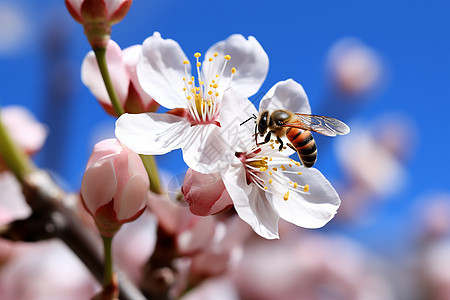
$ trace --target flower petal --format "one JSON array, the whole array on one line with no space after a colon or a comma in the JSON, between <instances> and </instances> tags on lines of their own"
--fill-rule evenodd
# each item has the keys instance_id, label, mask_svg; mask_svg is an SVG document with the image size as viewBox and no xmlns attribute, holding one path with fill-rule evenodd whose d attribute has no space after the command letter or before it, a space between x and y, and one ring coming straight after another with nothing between
<instances>
[{"instance_id":1,"label":"flower petal","mask_svg":"<svg viewBox=\"0 0 450 300\"><path fill-rule=\"evenodd\" d=\"M225 70L221 80L227 82L231 76L231 68L234 67L238 70L234 75L231 85L237 92L246 97L254 95L261 87L267 75L269 66L269 60L267 55L262 47L259 43L253 36L249 36L248 40L239 34L234 34L226 39L215 44L206 52L205 57L204 65L202 69L204 71L205 77L210 79L221 73L223 65L220 61L226 55L230 55L231 59L227 64L227 69ZM216 51L219 56L211 63L208 59L213 56Z\"/></svg>"},{"instance_id":2,"label":"flower petal","mask_svg":"<svg viewBox=\"0 0 450 300\"><path fill-rule=\"evenodd\" d=\"M113 161L109 159L101 160L89 167L86 171L83 177L81 187L81 195L84 203L93 216L98 208L113 200L116 191L117 183L114 170Z\"/></svg>"},{"instance_id":3,"label":"flower petal","mask_svg":"<svg viewBox=\"0 0 450 300\"><path fill-rule=\"evenodd\" d=\"M249 224L257 234L265 238L270 239L278 238L278 223L279 217L277 213L273 208L271 204L265 196L265 193L253 184L247 185L246 181L245 170L239 159L235 158L234 162L223 176L223 180L227 190L233 201L236 210L240 218Z\"/></svg>"},{"instance_id":4,"label":"flower petal","mask_svg":"<svg viewBox=\"0 0 450 300\"><path fill-rule=\"evenodd\" d=\"M183 91L184 83L182 79L185 77L185 67L183 61L188 59L176 41L169 39L162 39L160 33L156 32L153 35L145 40L142 46L142 55L137 65L137 73L140 84L145 92L149 94L156 101L163 106L170 109L175 108L187 108L187 102ZM190 65L187 65L188 69L188 76L190 76Z\"/></svg>"},{"instance_id":5,"label":"flower petal","mask_svg":"<svg viewBox=\"0 0 450 300\"><path fill-rule=\"evenodd\" d=\"M267 194L267 197L273 200L273 204L281 218L298 226L306 228L319 228L323 226L334 217L340 205L340 198L330 183L317 169L311 168L303 168L302 166L301 171L302 175L295 174L285 174L293 182L297 182L302 185L309 184L309 191L306 192L300 187L295 190L290 190L288 200L284 201L282 193ZM287 191L287 187L273 187L281 191Z\"/></svg>"},{"instance_id":6,"label":"flower petal","mask_svg":"<svg viewBox=\"0 0 450 300\"><path fill-rule=\"evenodd\" d=\"M142 45L134 45L124 49L122 53L124 62L130 77L131 82L136 90L145 107L149 105L154 99L144 91L140 84L138 79L136 67L142 52Z\"/></svg>"},{"instance_id":7,"label":"flower petal","mask_svg":"<svg viewBox=\"0 0 450 300\"><path fill-rule=\"evenodd\" d=\"M209 124L207 125L198 125L188 128L184 139L182 148L183 152L183 158L187 165L195 171L205 174L215 173L221 170L226 170L234 154L234 144L229 141L237 136L229 133L231 128L225 128L223 129L213 124Z\"/></svg>"},{"instance_id":8,"label":"flower petal","mask_svg":"<svg viewBox=\"0 0 450 300\"><path fill-rule=\"evenodd\" d=\"M281 81L276 84L269 90L261 101L259 107L259 111L267 110L272 111L280 109L289 110L296 113L309 114L311 113L310 105L306 94L302 86L298 83L291 79L285 81Z\"/></svg>"},{"instance_id":9,"label":"flower petal","mask_svg":"<svg viewBox=\"0 0 450 300\"><path fill-rule=\"evenodd\" d=\"M116 122L116 128L115 133L117 138L130 149L137 153L149 155L164 154L181 147L183 138L190 125L185 119L174 115L164 113L160 114L152 113L144 114L124 114L120 116Z\"/></svg>"},{"instance_id":10,"label":"flower petal","mask_svg":"<svg viewBox=\"0 0 450 300\"><path fill-rule=\"evenodd\" d=\"M129 219L133 217L137 214L141 212L142 208L146 205L146 201L149 195L148 192L149 184L144 179L141 175L133 175L128 181L121 195L120 199L115 199L114 206L114 210L116 211L119 221L125 220Z\"/></svg>"},{"instance_id":11,"label":"flower petal","mask_svg":"<svg viewBox=\"0 0 450 300\"><path fill-rule=\"evenodd\" d=\"M123 106L127 98L130 79L122 58L122 51L116 42L109 40L106 52L106 59L108 68L114 88L121 105ZM94 52L90 51L84 58L81 68L81 79L84 84L99 101L107 105L112 105L104 83L102 78Z\"/></svg>"}]
</instances>

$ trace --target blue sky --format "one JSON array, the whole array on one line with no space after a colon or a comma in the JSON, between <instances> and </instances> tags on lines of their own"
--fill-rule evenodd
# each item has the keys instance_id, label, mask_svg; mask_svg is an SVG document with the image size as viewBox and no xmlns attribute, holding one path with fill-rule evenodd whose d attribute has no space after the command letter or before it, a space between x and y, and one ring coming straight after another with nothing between
<instances>
[{"instance_id":1,"label":"blue sky","mask_svg":"<svg viewBox=\"0 0 450 300\"><path fill-rule=\"evenodd\" d=\"M347 121L368 124L387 113L399 113L411 119L414 124L411 129L418 137L407 165L409 179L402 191L373 209L367 218L373 220L362 227L338 227L343 231L374 246L382 244L389 238L395 239L407 232L415 202L429 192L449 192L450 186L448 179L450 143L448 139L450 108L450 2L431 0L304 1L228 1L224 4L215 4L208 1L153 1L135 0L126 19L113 27L112 38L123 48L140 43L155 31L161 32L162 37L176 39L190 58L196 51L205 52L210 45L235 33L255 36L266 51L270 60L269 74L261 90L266 91L278 81L292 78L303 85L310 99L313 113L333 112L325 101L330 89L326 74L325 62L330 46L343 37L355 37L376 51L385 63L386 71L382 87L359 106ZM11 7L22 14L23 30L12 48L0 51L0 103L4 106L14 104L25 105L43 122L48 124L50 131L47 145L36 159L37 164L58 174L69 190L77 190L96 135L100 131L113 131L114 119L106 115L80 80L79 71L82 60L89 49L82 27L70 18L62 1L2 0L0 4L0 12ZM319 158L317 166L331 181L339 179L340 172L331 141ZM161 168L181 174L186 168L178 151L157 159ZM10 25L0 22L0 41ZM59 88L62 99L55 92L55 87ZM48 40L59 41L53 45Z\"/></svg>"}]
</instances>

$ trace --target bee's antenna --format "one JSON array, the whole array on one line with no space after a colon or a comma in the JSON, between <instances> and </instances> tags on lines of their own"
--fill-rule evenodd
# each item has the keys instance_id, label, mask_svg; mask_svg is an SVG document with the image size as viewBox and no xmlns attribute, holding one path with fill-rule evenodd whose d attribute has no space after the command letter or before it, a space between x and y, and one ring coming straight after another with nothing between
<instances>
[{"instance_id":1,"label":"bee's antenna","mask_svg":"<svg viewBox=\"0 0 450 300\"><path fill-rule=\"evenodd\" d=\"M241 126L246 123L250 120L252 119L256 119L257 118L255 114L252 115L252 116L240 124L240 126Z\"/></svg>"}]
</instances>

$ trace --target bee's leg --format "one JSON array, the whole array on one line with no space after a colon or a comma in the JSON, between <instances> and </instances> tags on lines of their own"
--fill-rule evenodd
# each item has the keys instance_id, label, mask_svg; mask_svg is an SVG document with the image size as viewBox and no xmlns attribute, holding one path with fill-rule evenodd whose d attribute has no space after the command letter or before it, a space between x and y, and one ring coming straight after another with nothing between
<instances>
[{"instance_id":1,"label":"bee's leg","mask_svg":"<svg viewBox=\"0 0 450 300\"><path fill-rule=\"evenodd\" d=\"M258 145L257 136L257 130L258 126L256 124L255 127L255 144Z\"/></svg>"},{"instance_id":2,"label":"bee's leg","mask_svg":"<svg viewBox=\"0 0 450 300\"><path fill-rule=\"evenodd\" d=\"M297 152L297 151L293 145L289 143L286 144L290 147L290 148L296 152Z\"/></svg>"},{"instance_id":3,"label":"bee's leg","mask_svg":"<svg viewBox=\"0 0 450 300\"><path fill-rule=\"evenodd\" d=\"M264 142L258 143L256 144L259 145L265 144L269 142L271 137L272 131L269 131L265 137Z\"/></svg>"},{"instance_id":4,"label":"bee's leg","mask_svg":"<svg viewBox=\"0 0 450 300\"><path fill-rule=\"evenodd\" d=\"M283 148L284 144L282 140L278 135L277 137L277 141L280 143L279 150L280 152Z\"/></svg>"}]
</instances>

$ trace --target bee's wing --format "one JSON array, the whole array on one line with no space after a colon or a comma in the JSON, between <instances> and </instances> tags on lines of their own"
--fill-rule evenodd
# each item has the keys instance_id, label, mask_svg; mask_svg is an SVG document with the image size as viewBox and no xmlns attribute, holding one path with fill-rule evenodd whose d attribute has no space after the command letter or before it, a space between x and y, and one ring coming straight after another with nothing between
<instances>
[{"instance_id":1,"label":"bee's wing","mask_svg":"<svg viewBox=\"0 0 450 300\"><path fill-rule=\"evenodd\" d=\"M296 112L288 123L283 124L284 127L290 127L313 131L319 133L323 135L328 136L344 135L350 132L350 128L343 122L334 118L316 115L302 114L298 114Z\"/></svg>"}]
</instances>

